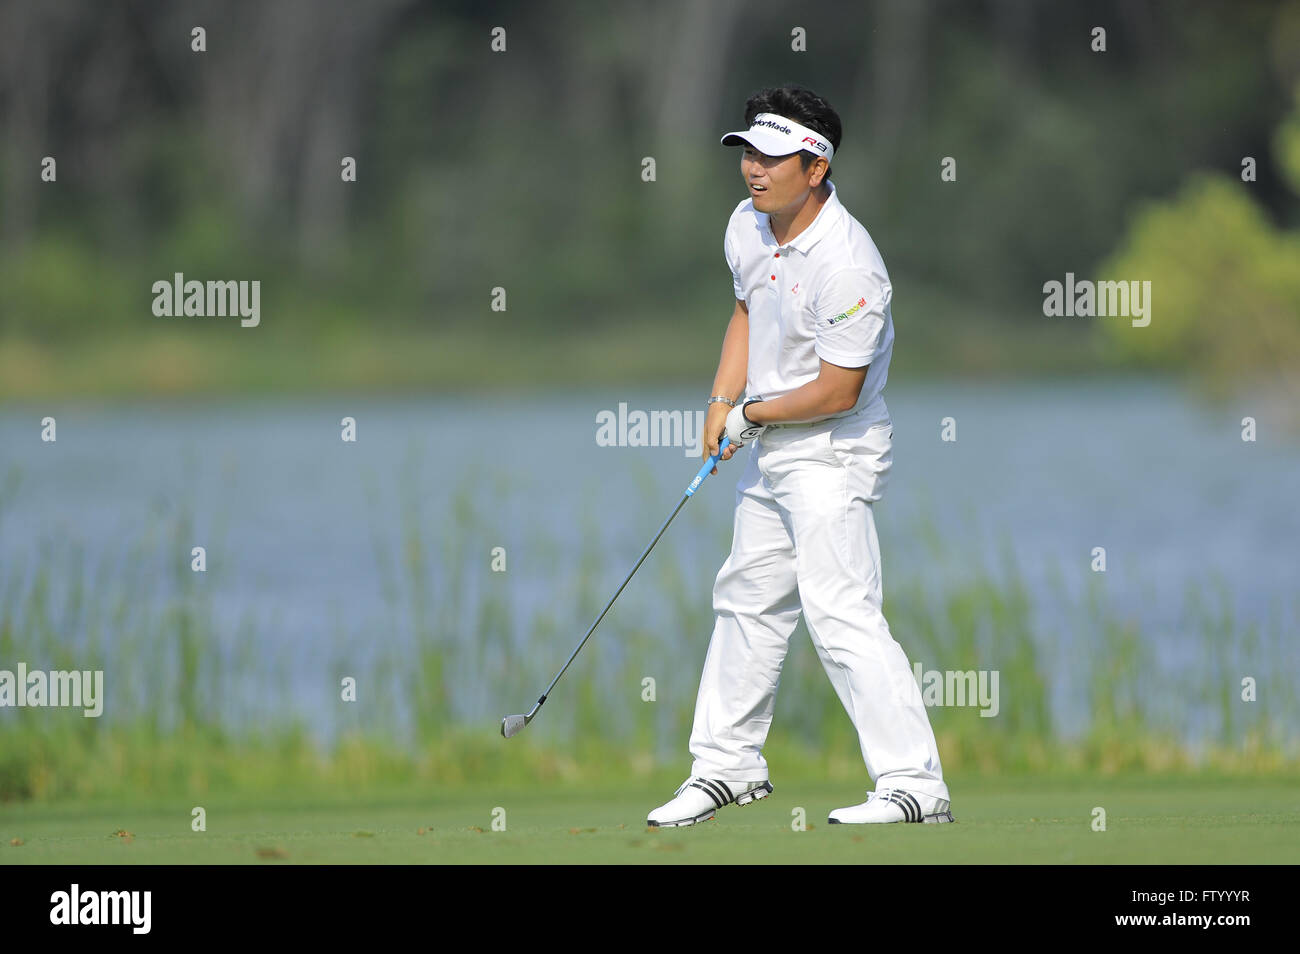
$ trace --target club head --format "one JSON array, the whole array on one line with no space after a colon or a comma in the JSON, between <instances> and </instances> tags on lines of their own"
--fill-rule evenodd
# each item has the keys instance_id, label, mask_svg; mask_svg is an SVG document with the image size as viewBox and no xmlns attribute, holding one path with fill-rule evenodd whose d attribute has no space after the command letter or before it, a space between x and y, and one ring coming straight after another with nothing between
<instances>
[{"instance_id":1,"label":"club head","mask_svg":"<svg viewBox=\"0 0 1300 954\"><path fill-rule=\"evenodd\" d=\"M523 729L527 724L527 718L523 715L511 715L503 718L501 728L501 733L505 738L509 738L515 735Z\"/></svg>"}]
</instances>

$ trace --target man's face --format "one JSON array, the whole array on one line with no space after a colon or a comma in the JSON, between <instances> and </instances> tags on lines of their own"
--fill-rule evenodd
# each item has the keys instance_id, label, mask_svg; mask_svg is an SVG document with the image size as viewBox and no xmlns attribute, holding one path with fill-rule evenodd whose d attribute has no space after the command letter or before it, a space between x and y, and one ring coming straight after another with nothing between
<instances>
[{"instance_id":1,"label":"man's face","mask_svg":"<svg viewBox=\"0 0 1300 954\"><path fill-rule=\"evenodd\" d=\"M754 207L758 212L770 213L795 212L803 203L815 180L820 183L824 162L815 162L804 173L799 153L777 157L764 155L748 144L742 147L741 172L752 197Z\"/></svg>"}]
</instances>

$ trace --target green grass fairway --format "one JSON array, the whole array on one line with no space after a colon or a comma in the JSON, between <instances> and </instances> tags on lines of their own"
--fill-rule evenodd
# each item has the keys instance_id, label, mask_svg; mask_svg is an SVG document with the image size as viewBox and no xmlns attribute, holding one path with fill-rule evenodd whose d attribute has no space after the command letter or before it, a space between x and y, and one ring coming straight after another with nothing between
<instances>
[{"instance_id":1,"label":"green grass fairway","mask_svg":"<svg viewBox=\"0 0 1300 954\"><path fill-rule=\"evenodd\" d=\"M0 809L0 860L4 863L290 863L986 863L1293 863L1300 854L1300 787L1294 779L1153 778L1137 778L953 780L955 825L829 826L824 819L829 809L861 800L863 792L854 786L775 779L776 792L761 803L721 810L716 819L687 829L646 831L644 814L669 796L680 779L622 784L599 790L543 785L531 791L483 789L295 798L284 792L272 800L218 796L139 807L102 804L7 805ZM207 832L190 831L190 811L196 803L207 810ZM792 831L792 812L799 805L806 810L808 831ZM1093 808L1106 809L1106 832L1091 830ZM505 808L507 831L493 831L493 809Z\"/></svg>"}]
</instances>

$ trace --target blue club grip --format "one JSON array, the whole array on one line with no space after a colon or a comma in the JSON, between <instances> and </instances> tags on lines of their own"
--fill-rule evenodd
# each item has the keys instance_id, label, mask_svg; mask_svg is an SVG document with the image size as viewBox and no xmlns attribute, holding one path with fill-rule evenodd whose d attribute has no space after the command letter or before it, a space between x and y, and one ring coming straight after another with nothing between
<instances>
[{"instance_id":1,"label":"blue club grip","mask_svg":"<svg viewBox=\"0 0 1300 954\"><path fill-rule=\"evenodd\" d=\"M686 489L685 495L691 497L716 465L730 442L729 437L723 436L718 449L718 453L709 458Z\"/></svg>"}]
</instances>

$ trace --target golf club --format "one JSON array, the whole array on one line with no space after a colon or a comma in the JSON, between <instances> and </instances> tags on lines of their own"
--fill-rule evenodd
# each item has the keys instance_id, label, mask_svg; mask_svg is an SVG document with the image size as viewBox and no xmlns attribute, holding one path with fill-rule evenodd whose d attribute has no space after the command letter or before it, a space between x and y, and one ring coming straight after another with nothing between
<instances>
[{"instance_id":1,"label":"golf club","mask_svg":"<svg viewBox=\"0 0 1300 954\"><path fill-rule=\"evenodd\" d=\"M691 497L716 465L730 442L725 435L720 442L717 454L711 456L692 480L679 503L641 555L637 562L554 679L527 714L510 715L502 719L501 733L505 738L509 738L521 731L534 718L552 690L581 650L594 631L687 500Z\"/></svg>"}]
</instances>

